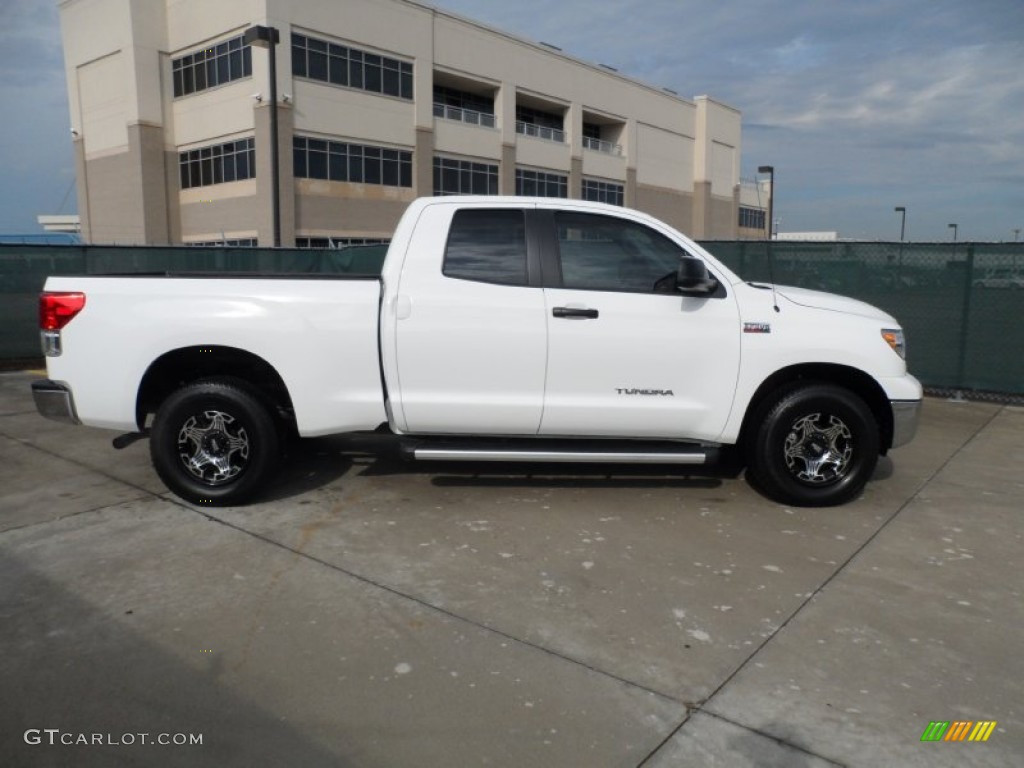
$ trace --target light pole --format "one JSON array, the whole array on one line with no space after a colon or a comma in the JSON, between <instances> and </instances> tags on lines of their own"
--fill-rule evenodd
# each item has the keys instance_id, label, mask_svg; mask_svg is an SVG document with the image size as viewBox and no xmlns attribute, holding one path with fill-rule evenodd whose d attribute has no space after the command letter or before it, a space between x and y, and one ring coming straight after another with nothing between
<instances>
[{"instance_id":1,"label":"light pole","mask_svg":"<svg viewBox=\"0 0 1024 768\"><path fill-rule=\"evenodd\" d=\"M270 104L271 176L273 219L273 243L275 247L281 247L280 194L279 169L278 110L276 60L276 47L281 39L277 28L255 25L246 29L244 35L244 43L253 46L265 47L269 49L269 75L270 79L269 90Z\"/></svg>"},{"instance_id":2,"label":"light pole","mask_svg":"<svg viewBox=\"0 0 1024 768\"><path fill-rule=\"evenodd\" d=\"M901 227L900 242L902 243L905 238L906 208L903 206L898 206L894 208L894 211L901 214Z\"/></svg>"},{"instance_id":3,"label":"light pole","mask_svg":"<svg viewBox=\"0 0 1024 768\"><path fill-rule=\"evenodd\" d=\"M947 227L953 230L953 241L956 242L958 238L958 225L955 223L950 223Z\"/></svg>"},{"instance_id":4,"label":"light pole","mask_svg":"<svg viewBox=\"0 0 1024 768\"><path fill-rule=\"evenodd\" d=\"M768 239L773 240L773 214L775 190L774 175L774 166L766 165L758 166L758 173L765 173L769 174L770 193L768 207Z\"/></svg>"},{"instance_id":5,"label":"light pole","mask_svg":"<svg viewBox=\"0 0 1024 768\"><path fill-rule=\"evenodd\" d=\"M901 285L902 277L902 271L903 249L905 234L906 210L906 206L895 206L894 211L901 214L901 229L896 281L897 286Z\"/></svg>"}]
</instances>

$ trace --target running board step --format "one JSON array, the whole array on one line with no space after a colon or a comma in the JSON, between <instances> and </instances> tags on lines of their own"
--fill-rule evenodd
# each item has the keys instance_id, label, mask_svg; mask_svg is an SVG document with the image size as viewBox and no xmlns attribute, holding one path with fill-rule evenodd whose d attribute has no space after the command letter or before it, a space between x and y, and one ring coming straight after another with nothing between
<instances>
[{"instance_id":1,"label":"running board step","mask_svg":"<svg viewBox=\"0 0 1024 768\"><path fill-rule=\"evenodd\" d=\"M704 453L684 453L586 452L531 451L448 449L418 448L413 450L413 457L418 460L451 461L512 462L609 463L627 463L646 464L655 463L697 465L704 465L708 460Z\"/></svg>"},{"instance_id":2,"label":"running board step","mask_svg":"<svg viewBox=\"0 0 1024 768\"><path fill-rule=\"evenodd\" d=\"M406 454L417 460L428 461L523 462L558 463L657 464L693 465L702 466L717 460L718 447L694 445L622 441L518 441L479 443L466 441L428 440L411 440L404 445Z\"/></svg>"}]
</instances>

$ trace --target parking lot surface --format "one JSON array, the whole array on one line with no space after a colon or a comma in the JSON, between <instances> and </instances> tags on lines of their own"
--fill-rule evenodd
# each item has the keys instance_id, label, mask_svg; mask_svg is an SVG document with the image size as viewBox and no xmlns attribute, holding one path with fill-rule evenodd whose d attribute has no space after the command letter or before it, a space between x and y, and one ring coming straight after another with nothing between
<instances>
[{"instance_id":1,"label":"parking lot surface","mask_svg":"<svg viewBox=\"0 0 1024 768\"><path fill-rule=\"evenodd\" d=\"M145 439L115 451L110 432L50 423L34 413L27 373L0 374L0 766L587 766L1019 766L1024 755L1022 511L1024 504L1024 408L929 399L917 440L883 460L861 499L838 509L790 508L767 501L738 477L685 477L675 469L409 464L365 440L317 439L296 446L279 484L260 502L241 508L196 508L169 495L151 468ZM987 741L921 741L932 721L997 722Z\"/></svg>"}]
</instances>

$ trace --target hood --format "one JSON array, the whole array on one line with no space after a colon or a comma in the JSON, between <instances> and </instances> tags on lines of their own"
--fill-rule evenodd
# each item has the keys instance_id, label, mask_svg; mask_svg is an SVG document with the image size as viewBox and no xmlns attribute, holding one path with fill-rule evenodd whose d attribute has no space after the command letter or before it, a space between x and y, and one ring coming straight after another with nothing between
<instances>
[{"instance_id":1,"label":"hood","mask_svg":"<svg viewBox=\"0 0 1024 768\"><path fill-rule=\"evenodd\" d=\"M777 286L776 290L779 295L798 305L818 309L856 315L878 320L894 327L899 327L897 321L889 314L867 303L851 298L830 293L788 286Z\"/></svg>"}]
</instances>

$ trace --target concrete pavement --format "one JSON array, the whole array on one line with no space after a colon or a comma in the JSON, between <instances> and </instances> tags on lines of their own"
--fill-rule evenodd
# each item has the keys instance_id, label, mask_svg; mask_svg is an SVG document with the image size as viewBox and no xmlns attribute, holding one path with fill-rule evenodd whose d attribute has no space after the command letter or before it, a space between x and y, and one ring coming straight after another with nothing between
<instances>
[{"instance_id":1,"label":"concrete pavement","mask_svg":"<svg viewBox=\"0 0 1024 768\"><path fill-rule=\"evenodd\" d=\"M0 384L0 684L0 765L590 766L1012 766L1024 755L1020 513L1024 506L1024 408L929 400L918 440L885 459L860 500L836 510L791 509L760 498L739 477L684 477L659 468L504 468L491 465L415 465L372 452L367 441L320 439L300 444L278 487L262 502L239 509L197 509L168 494L149 465L146 440L114 451L111 433L47 422L33 412L26 374L1 374ZM986 743L921 743L921 734L932 720L999 721ZM148 744L149 740L195 739L203 744Z\"/></svg>"}]
</instances>

